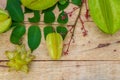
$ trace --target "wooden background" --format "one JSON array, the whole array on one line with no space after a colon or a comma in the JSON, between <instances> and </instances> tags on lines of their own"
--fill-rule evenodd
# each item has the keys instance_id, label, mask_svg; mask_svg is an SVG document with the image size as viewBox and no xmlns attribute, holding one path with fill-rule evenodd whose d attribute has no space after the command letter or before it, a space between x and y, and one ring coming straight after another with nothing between
<instances>
[{"instance_id":1,"label":"wooden background","mask_svg":"<svg viewBox=\"0 0 120 80\"><path fill-rule=\"evenodd\" d=\"M75 39L75 43L72 43L70 47L69 55L64 56L58 61L52 61L48 55L48 53L45 42L43 36L41 44L38 49L35 50L33 54L36 55L36 59L34 60L30 66L30 72L27 74L22 72L18 72L12 71L14 72L8 72L8 67L5 67L6 63L6 57L3 53L7 50L14 50L15 46L14 45L10 43L9 39L11 31L11 30L5 33L1 34L0 35L0 80L120 80L120 31L113 35L107 35L100 31L93 22L87 22L85 23L85 27L88 31L88 35L85 37L82 36L81 25L80 21L78 21L76 27L74 39ZM73 13L74 14L70 19L68 24L73 24L75 20L78 13L78 10ZM28 23L27 18L33 16L32 14L26 14L25 23L26 21L26 28L27 28L32 24ZM6 0L0 0L0 8L2 8L4 9L6 5ZM70 5L66 10L67 12L72 11L72 8L76 6L71 4ZM85 15L85 8L83 4L82 14L82 18L85 22L84 13ZM43 30L43 28L45 25L44 23L40 22L39 27L40 25L41 30ZM27 48L28 48L27 43L27 38L25 34L24 39L24 43L25 43ZM109 44L111 44L110 45L99 48L97 47L101 44L105 44L103 45ZM68 42L68 41L70 38L69 33L64 43ZM57 9L53 12L56 12L57 14L58 9Z\"/></svg>"}]
</instances>

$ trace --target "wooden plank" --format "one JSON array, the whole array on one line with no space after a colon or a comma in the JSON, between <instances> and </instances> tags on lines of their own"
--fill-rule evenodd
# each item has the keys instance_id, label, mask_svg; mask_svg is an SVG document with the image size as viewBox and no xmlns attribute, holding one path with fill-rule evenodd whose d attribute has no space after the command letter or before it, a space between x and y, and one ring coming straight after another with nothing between
<instances>
[{"instance_id":1,"label":"wooden plank","mask_svg":"<svg viewBox=\"0 0 120 80\"><path fill-rule=\"evenodd\" d=\"M38 62L34 62L31 64L31 68L29 74L27 74L20 72L8 72L8 68L0 68L0 80L14 80L12 79L17 80L120 80L120 75L119 77L120 71L120 61L101 61L103 62L99 61L42 61ZM6 63L2 63L0 64L4 64Z\"/></svg>"},{"instance_id":2,"label":"wooden plank","mask_svg":"<svg viewBox=\"0 0 120 80\"><path fill-rule=\"evenodd\" d=\"M103 34L101 32L97 33L96 32L96 36L95 34L93 38L92 35L91 36L89 31L89 35L86 37L81 36L80 32L78 32L78 27L76 30L75 38L74 36L75 41L76 42L71 44L69 52L70 54L67 55L62 57L62 60L70 60L74 59L79 60L90 60L94 59L99 60L120 60L120 48L119 50L120 46L120 43L116 43L118 42L120 37L119 35L110 36L106 35L106 37L99 34ZM0 35L0 44L4 44L5 45L0 45L0 59L3 60L1 59L6 59L5 56L6 55L3 55L6 50L13 50L15 46L9 42L9 39L11 31L7 31L9 32ZM38 49L35 50L33 54L36 55L36 59L39 60L50 60L46 46L46 44L43 37L42 36L42 40L41 44ZM111 45L107 46L101 48L97 48L99 44L107 44L105 43L111 43L109 44ZM28 48L27 43L27 35L25 35L24 40L24 42ZM68 36L65 43L67 43L67 40L69 40L69 36ZM93 28L92 28L93 30L95 29ZM109 38L106 38L107 37Z\"/></svg>"},{"instance_id":3,"label":"wooden plank","mask_svg":"<svg viewBox=\"0 0 120 80\"><path fill-rule=\"evenodd\" d=\"M0 35L0 80L46 80L120 80L120 68L119 70L120 64L120 36L120 32L119 32L114 35L107 35L101 32L96 26L93 22L87 22L85 23L85 27L88 31L88 35L85 37L84 38L81 29L81 25L80 21L78 21L75 32L75 37L74 35L75 42L71 44L69 52L70 54L67 55L62 57L63 58L59 61L52 61L49 56L48 53L45 42L44 38L42 38L42 40L41 44L38 49L36 49L33 53L35 56L36 54L36 59L32 62L30 66L30 70L29 74L26 74L22 72L18 72L12 71L14 72L8 72L8 67L6 67L6 57L3 53L7 50L11 50L12 51L15 47L15 45L11 44L9 40L10 35L12 30L9 31ZM70 19L68 24L71 25L74 23L77 13L78 15L78 10L77 10L72 14L74 14ZM25 16L25 20L26 28L27 28L31 25L26 18L34 16L31 14L26 14ZM8 0L0 0L0 8L5 8L6 2ZM84 18L85 12L85 7L83 7L82 13L82 17L83 21L86 21L85 16ZM28 50L27 39L27 33L24 37L24 43ZM72 11L72 7L75 6L71 4L66 10L68 12ZM40 22L39 25L42 31L45 25L43 22ZM68 34L66 40L65 38L65 43L69 43L68 42L70 38L70 34ZM53 12L57 13L57 9ZM43 21L43 14L41 20ZM54 25L55 27L57 23L54 23ZM58 16L58 14L55 15ZM104 44L102 45L99 44Z\"/></svg>"}]
</instances>

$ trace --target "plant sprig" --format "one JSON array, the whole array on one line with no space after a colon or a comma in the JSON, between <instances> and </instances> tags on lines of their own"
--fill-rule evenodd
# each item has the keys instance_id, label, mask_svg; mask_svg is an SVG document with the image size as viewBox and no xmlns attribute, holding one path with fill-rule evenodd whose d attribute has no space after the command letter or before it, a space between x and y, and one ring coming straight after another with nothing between
<instances>
[{"instance_id":1,"label":"plant sprig","mask_svg":"<svg viewBox=\"0 0 120 80\"><path fill-rule=\"evenodd\" d=\"M44 21L43 21L46 26L44 28L44 35L45 41L48 35L52 33L59 34L59 38L60 36L64 41L68 33L71 33L71 37L67 45L63 47L67 47L67 50L63 52L64 55L68 54L69 50L69 48L74 37L75 30L76 26L77 23L80 18L81 13L82 5L83 4L81 0L72 0L72 2L71 2L68 0L62 0L58 1L55 5L47 9L42 11L36 10L32 10L25 7L24 8L25 11L22 10L20 1L19 0L15 0L12 2L9 0L8 0L6 9L7 9L9 13L12 18L13 22L12 26L14 26L14 28L12 32L10 40L13 44L22 45L23 45L23 40L22 38L26 31L25 24L27 23L24 20L24 14L31 13L33 13L34 16L32 18L28 18L29 23L31 23L30 27L28 29L28 33L27 37L28 41L28 45L31 51L32 52L38 48L41 42L41 40L42 36L40 27L41 23L39 24L41 16L41 14L44 14ZM75 22L72 26L71 24L71 28L69 31L68 25L69 27L68 23L69 19L72 15L78 8L79 10L79 12L76 19L75 18ZM71 4L71 3L76 5L77 6L73 8L73 11L69 12L69 13L64 10ZM53 10L57 8L55 7L58 7L59 15L57 16L54 15L56 14ZM59 39L55 39L56 43L60 40ZM13 4L17 4L19 5L15 5L15 8ZM61 44L57 43L56 46ZM57 38L57 36L54 36L54 38ZM52 49L55 50L57 49ZM53 26L54 24L54 28ZM50 37L52 37L51 35ZM49 42L48 40L47 42ZM60 50L62 50L61 48Z\"/></svg>"}]
</instances>

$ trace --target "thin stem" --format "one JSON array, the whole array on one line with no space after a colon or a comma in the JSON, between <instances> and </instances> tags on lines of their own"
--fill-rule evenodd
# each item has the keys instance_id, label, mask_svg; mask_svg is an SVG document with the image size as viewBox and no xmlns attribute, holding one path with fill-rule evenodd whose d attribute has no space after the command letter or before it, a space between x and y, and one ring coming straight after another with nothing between
<instances>
[{"instance_id":1,"label":"thin stem","mask_svg":"<svg viewBox=\"0 0 120 80\"><path fill-rule=\"evenodd\" d=\"M72 30L71 34L72 33L69 41L67 47L66 52L65 50L64 55L67 55L69 51L69 50L72 40L75 40L73 39L76 27L78 21L81 14L82 6L82 4L79 8L79 12L74 24L73 23L71 30Z\"/></svg>"}]
</instances>

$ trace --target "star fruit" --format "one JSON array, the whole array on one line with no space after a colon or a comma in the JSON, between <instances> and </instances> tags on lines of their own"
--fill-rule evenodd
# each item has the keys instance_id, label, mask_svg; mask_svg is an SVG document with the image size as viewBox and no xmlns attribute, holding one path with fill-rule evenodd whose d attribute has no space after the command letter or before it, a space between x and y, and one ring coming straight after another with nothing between
<instances>
[{"instance_id":1,"label":"star fruit","mask_svg":"<svg viewBox=\"0 0 120 80\"><path fill-rule=\"evenodd\" d=\"M22 4L26 7L33 10L44 10L53 6L59 1L57 0L21 0Z\"/></svg>"},{"instance_id":2,"label":"star fruit","mask_svg":"<svg viewBox=\"0 0 120 80\"><path fill-rule=\"evenodd\" d=\"M9 29L10 25L11 27L12 22L11 18L8 13L4 10L0 9L0 33L2 33Z\"/></svg>"},{"instance_id":3,"label":"star fruit","mask_svg":"<svg viewBox=\"0 0 120 80\"><path fill-rule=\"evenodd\" d=\"M62 54L63 44L63 40L62 36L58 33L52 33L48 34L46 38L46 42L49 54L51 58L51 59L56 60L60 59Z\"/></svg>"},{"instance_id":4,"label":"star fruit","mask_svg":"<svg viewBox=\"0 0 120 80\"><path fill-rule=\"evenodd\" d=\"M28 51L26 50L24 45L17 45L16 49L12 51L6 51L5 53L9 61L7 62L7 66L8 66L10 71L13 70L26 72L26 74L29 70L29 66L30 62L36 57L33 55L31 55L31 51Z\"/></svg>"},{"instance_id":5,"label":"star fruit","mask_svg":"<svg viewBox=\"0 0 120 80\"><path fill-rule=\"evenodd\" d=\"M113 34L120 30L120 0L88 0L89 10L90 8L90 14L93 20L100 29L104 32L108 34Z\"/></svg>"}]
</instances>

